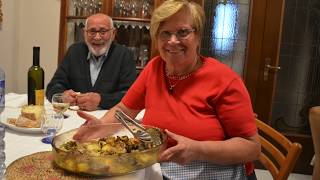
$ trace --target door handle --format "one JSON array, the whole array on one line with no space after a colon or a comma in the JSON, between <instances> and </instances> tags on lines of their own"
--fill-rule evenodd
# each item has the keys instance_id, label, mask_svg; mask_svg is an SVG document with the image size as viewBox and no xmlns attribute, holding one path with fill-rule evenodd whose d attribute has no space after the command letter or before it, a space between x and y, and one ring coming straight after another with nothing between
<instances>
[{"instance_id":1,"label":"door handle","mask_svg":"<svg viewBox=\"0 0 320 180\"><path fill-rule=\"evenodd\" d=\"M276 71L281 69L281 67L279 66L272 66L268 64L266 66L267 68L276 70Z\"/></svg>"},{"instance_id":2,"label":"door handle","mask_svg":"<svg viewBox=\"0 0 320 180\"><path fill-rule=\"evenodd\" d=\"M279 66L274 66L270 65L271 61L271 58L265 58L265 62L264 73L264 81L267 81L268 80L269 72L270 70L274 70L276 72L282 68Z\"/></svg>"}]
</instances>

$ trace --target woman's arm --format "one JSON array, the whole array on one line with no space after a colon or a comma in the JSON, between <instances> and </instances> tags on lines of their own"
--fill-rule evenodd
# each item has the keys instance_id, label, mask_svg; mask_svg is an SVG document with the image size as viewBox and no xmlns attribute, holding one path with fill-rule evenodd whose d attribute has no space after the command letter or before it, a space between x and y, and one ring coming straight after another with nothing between
<instances>
[{"instance_id":1,"label":"woman's arm","mask_svg":"<svg viewBox=\"0 0 320 180\"><path fill-rule=\"evenodd\" d=\"M119 123L119 122L115 117L115 110L120 109L131 117L134 118L141 111L139 110L134 110L127 108L124 104L120 102L115 106L108 111L103 117L99 119L93 116L82 111L77 111L78 115L86 120L86 122L81 126L77 132L72 138L79 141L83 141L99 137L104 137L107 132L106 131L107 127L102 124Z\"/></svg>"},{"instance_id":2,"label":"woman's arm","mask_svg":"<svg viewBox=\"0 0 320 180\"><path fill-rule=\"evenodd\" d=\"M116 123L120 122L115 118L115 112L118 108L119 109L121 110L132 118L134 119L140 111L141 110L136 110L130 109L127 107L121 102L119 103L109 110L101 119L102 122L105 123Z\"/></svg>"},{"instance_id":3,"label":"woman's arm","mask_svg":"<svg viewBox=\"0 0 320 180\"><path fill-rule=\"evenodd\" d=\"M160 161L172 161L181 164L186 164L191 161L198 160L206 161L221 165L226 165L243 163L255 160L257 159L261 151L260 147L260 143L257 134L247 139L239 137L234 137L230 139L222 141L198 141L194 140L175 134L171 132L167 131L167 134L173 139L177 141L177 145L176 145L165 150L160 156Z\"/></svg>"},{"instance_id":4,"label":"woman's arm","mask_svg":"<svg viewBox=\"0 0 320 180\"><path fill-rule=\"evenodd\" d=\"M194 144L194 149L197 156L195 158L199 160L206 160L212 162L216 164L224 165L242 163L257 160L259 156L261 149L259 138L258 134L257 134L246 139L239 137L234 137L230 139L223 141L205 141L198 143Z\"/></svg>"}]
</instances>

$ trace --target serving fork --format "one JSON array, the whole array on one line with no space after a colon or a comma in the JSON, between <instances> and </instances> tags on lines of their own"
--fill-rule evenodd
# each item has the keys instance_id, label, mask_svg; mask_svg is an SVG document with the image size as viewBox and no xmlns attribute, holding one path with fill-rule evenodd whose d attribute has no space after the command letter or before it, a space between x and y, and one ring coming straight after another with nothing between
<instances>
[{"instance_id":1,"label":"serving fork","mask_svg":"<svg viewBox=\"0 0 320 180\"><path fill-rule=\"evenodd\" d=\"M115 113L115 118L121 122L133 135L133 136L137 138L143 142L149 143L154 141L153 140L151 136L147 131L146 128L141 125L135 120L130 117L122 111L120 110L116 110ZM131 124L135 127L133 127L128 124Z\"/></svg>"}]
</instances>

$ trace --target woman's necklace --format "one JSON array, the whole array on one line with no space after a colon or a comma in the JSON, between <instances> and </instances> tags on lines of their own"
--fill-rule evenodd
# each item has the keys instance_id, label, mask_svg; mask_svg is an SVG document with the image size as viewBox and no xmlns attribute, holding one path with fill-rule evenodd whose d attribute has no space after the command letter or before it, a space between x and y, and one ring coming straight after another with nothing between
<instances>
[{"instance_id":1,"label":"woman's necklace","mask_svg":"<svg viewBox=\"0 0 320 180\"><path fill-rule=\"evenodd\" d=\"M181 81L190 77L192 73L187 74L182 76L171 75L170 76L167 72L166 70L166 76L168 80L169 87L169 91L172 93L175 86Z\"/></svg>"},{"instance_id":2,"label":"woman's necklace","mask_svg":"<svg viewBox=\"0 0 320 180\"><path fill-rule=\"evenodd\" d=\"M176 85L181 81L186 79L190 77L194 71L200 67L199 65L198 67L198 64L201 65L201 60L197 59L197 60L193 68L190 69L192 69L189 73L182 75L176 75L170 74L167 68L165 68L165 72L166 78L168 82L169 88L169 92L172 93Z\"/></svg>"}]
</instances>

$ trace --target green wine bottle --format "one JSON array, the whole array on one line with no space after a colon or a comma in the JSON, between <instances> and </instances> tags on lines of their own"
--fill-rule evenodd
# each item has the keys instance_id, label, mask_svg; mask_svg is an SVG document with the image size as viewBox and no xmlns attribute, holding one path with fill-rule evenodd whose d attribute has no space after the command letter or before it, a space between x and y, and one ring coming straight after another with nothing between
<instances>
[{"instance_id":1,"label":"green wine bottle","mask_svg":"<svg viewBox=\"0 0 320 180\"><path fill-rule=\"evenodd\" d=\"M40 51L40 47L33 47L33 65L29 68L28 73L28 105L44 105L44 70L40 67L39 60Z\"/></svg>"}]
</instances>

